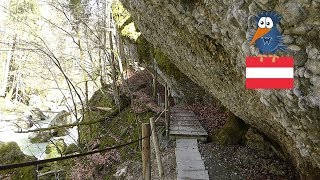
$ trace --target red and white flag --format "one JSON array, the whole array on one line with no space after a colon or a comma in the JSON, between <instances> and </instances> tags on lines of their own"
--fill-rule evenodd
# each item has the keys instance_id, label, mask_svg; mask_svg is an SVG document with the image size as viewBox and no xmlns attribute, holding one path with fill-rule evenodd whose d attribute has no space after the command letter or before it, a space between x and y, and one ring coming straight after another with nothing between
<instances>
[{"instance_id":1,"label":"red and white flag","mask_svg":"<svg viewBox=\"0 0 320 180\"><path fill-rule=\"evenodd\" d=\"M263 58L263 62L260 61L260 57L246 57L246 88L249 89L293 89L294 85L294 62L293 57L283 57L277 58L275 62L272 62L272 58L270 57Z\"/></svg>"}]
</instances>

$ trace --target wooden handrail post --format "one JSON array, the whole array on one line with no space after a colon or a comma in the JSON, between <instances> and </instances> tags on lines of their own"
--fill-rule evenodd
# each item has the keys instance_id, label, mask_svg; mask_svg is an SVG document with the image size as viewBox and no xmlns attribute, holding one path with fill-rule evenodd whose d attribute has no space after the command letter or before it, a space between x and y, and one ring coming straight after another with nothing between
<instances>
[{"instance_id":1,"label":"wooden handrail post","mask_svg":"<svg viewBox=\"0 0 320 180\"><path fill-rule=\"evenodd\" d=\"M153 92L152 96L154 101L157 101L157 74L156 63L154 59L153 68L153 86L152 90Z\"/></svg>"},{"instance_id":2,"label":"wooden handrail post","mask_svg":"<svg viewBox=\"0 0 320 180\"><path fill-rule=\"evenodd\" d=\"M150 117L150 122L152 134L153 145L154 145L156 157L158 168L159 173L159 177L162 179L164 175L164 173L162 163L160 151L159 143L156 131L155 121L153 117L151 119Z\"/></svg>"},{"instance_id":3,"label":"wooden handrail post","mask_svg":"<svg viewBox=\"0 0 320 180\"><path fill-rule=\"evenodd\" d=\"M146 180L151 180L151 163L150 158L151 160L150 143L150 124L148 123L143 123L142 126L142 139L143 137L142 141L142 156L143 174L143 179ZM147 138L143 138L145 137Z\"/></svg>"},{"instance_id":4,"label":"wooden handrail post","mask_svg":"<svg viewBox=\"0 0 320 180\"><path fill-rule=\"evenodd\" d=\"M165 122L166 132L166 136L169 137L169 121L168 106L168 86L166 82L165 87Z\"/></svg>"}]
</instances>

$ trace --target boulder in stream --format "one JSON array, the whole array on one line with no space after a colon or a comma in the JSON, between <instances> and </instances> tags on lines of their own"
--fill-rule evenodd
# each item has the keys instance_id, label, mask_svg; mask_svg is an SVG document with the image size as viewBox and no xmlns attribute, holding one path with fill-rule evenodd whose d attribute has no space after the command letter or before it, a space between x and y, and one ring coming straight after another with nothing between
<instances>
[{"instance_id":1,"label":"boulder in stream","mask_svg":"<svg viewBox=\"0 0 320 180\"><path fill-rule=\"evenodd\" d=\"M26 155L22 152L20 148L16 142L0 142L0 164L3 165L18 163L33 161L37 160L36 159L35 157ZM20 168L9 170L0 171L0 179L36 179L36 170L35 166L30 166L28 167Z\"/></svg>"},{"instance_id":2,"label":"boulder in stream","mask_svg":"<svg viewBox=\"0 0 320 180\"><path fill-rule=\"evenodd\" d=\"M59 126L66 125L70 123L71 123L71 118L70 113L64 110L63 110L57 114L53 119L50 124L52 126Z\"/></svg>"},{"instance_id":3,"label":"boulder in stream","mask_svg":"<svg viewBox=\"0 0 320 180\"><path fill-rule=\"evenodd\" d=\"M56 115L51 122L49 127L61 126L65 125L70 124L72 123L70 113L64 110L63 110ZM51 131L52 135L55 136L60 137L58 136L63 136L67 134L67 128L57 128L52 130Z\"/></svg>"},{"instance_id":4,"label":"boulder in stream","mask_svg":"<svg viewBox=\"0 0 320 180\"><path fill-rule=\"evenodd\" d=\"M63 139L59 139L57 140L56 140L46 146L46 150L45 151L46 155L46 159L54 158L58 157L62 157L60 156L63 155L65 151L67 146Z\"/></svg>"}]
</instances>

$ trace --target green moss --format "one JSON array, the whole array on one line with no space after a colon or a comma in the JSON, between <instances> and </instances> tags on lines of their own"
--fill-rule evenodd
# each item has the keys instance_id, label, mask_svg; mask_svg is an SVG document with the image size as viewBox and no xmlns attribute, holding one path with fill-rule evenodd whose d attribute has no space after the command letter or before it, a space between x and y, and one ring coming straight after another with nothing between
<instances>
[{"instance_id":1,"label":"green moss","mask_svg":"<svg viewBox=\"0 0 320 180\"><path fill-rule=\"evenodd\" d=\"M31 143L37 143L48 142L51 137L52 137L50 132L49 131L45 131L43 132L35 133L34 136L29 137Z\"/></svg>"},{"instance_id":2,"label":"green moss","mask_svg":"<svg viewBox=\"0 0 320 180\"><path fill-rule=\"evenodd\" d=\"M4 165L7 164L21 163L22 162L35 161L36 159L35 157L24 155L17 143L15 142L8 142L6 143L0 142L0 153L2 157L0 159L0 164ZM7 179L3 177L9 177L8 179L18 180L23 179L36 179L36 170L34 166L29 166L31 167L17 168L18 169L0 171L0 179Z\"/></svg>"},{"instance_id":3,"label":"green moss","mask_svg":"<svg viewBox=\"0 0 320 180\"><path fill-rule=\"evenodd\" d=\"M165 73L170 76L172 76L177 80L181 79L184 75L181 72L167 57L159 48L155 48L154 51L154 57L156 61L159 68Z\"/></svg>"},{"instance_id":4,"label":"green moss","mask_svg":"<svg viewBox=\"0 0 320 180\"><path fill-rule=\"evenodd\" d=\"M114 0L111 7L112 9L112 15L117 27L121 30L126 23L128 24L127 20L131 20L132 23L132 19L130 14L123 6L119 0Z\"/></svg>"},{"instance_id":5,"label":"green moss","mask_svg":"<svg viewBox=\"0 0 320 180\"><path fill-rule=\"evenodd\" d=\"M79 147L75 144L73 143L68 146L66 148L64 152L65 155L71 154L79 151L80 150Z\"/></svg>"},{"instance_id":6,"label":"green moss","mask_svg":"<svg viewBox=\"0 0 320 180\"><path fill-rule=\"evenodd\" d=\"M153 51L153 47L143 36L139 36L137 40L136 41L138 57L140 62L138 63L142 63L142 62L147 64L151 64L153 57L152 55Z\"/></svg>"},{"instance_id":7,"label":"green moss","mask_svg":"<svg viewBox=\"0 0 320 180\"><path fill-rule=\"evenodd\" d=\"M132 22L128 24L129 25L124 26L122 30L121 31L121 35L129 38L134 41L136 41L141 34L141 33L137 31L135 26L134 23L135 22Z\"/></svg>"},{"instance_id":8,"label":"green moss","mask_svg":"<svg viewBox=\"0 0 320 180\"><path fill-rule=\"evenodd\" d=\"M47 145L46 148L45 152L46 154L46 159L54 158L59 157L63 154L66 149L66 145L63 139L61 139L54 141L54 142Z\"/></svg>"},{"instance_id":9,"label":"green moss","mask_svg":"<svg viewBox=\"0 0 320 180\"><path fill-rule=\"evenodd\" d=\"M107 87L98 90L94 93L92 97L89 101L89 107L106 107L111 108L115 106L115 103L111 95L106 91ZM97 137L101 128L101 127L98 122L98 124L94 124L89 126L80 126L80 141L83 143L92 141L92 137ZM86 122L98 120L107 116L108 112L106 111L99 110L91 111L93 110L89 110L84 113L84 117L83 122Z\"/></svg>"},{"instance_id":10,"label":"green moss","mask_svg":"<svg viewBox=\"0 0 320 180\"><path fill-rule=\"evenodd\" d=\"M132 141L138 139L140 134L141 134L141 123L145 122L149 122L150 118L154 115L152 112L146 112L138 114L135 114L132 109L133 108L128 108L124 110L123 110L118 116L110 121L104 130L102 138L101 136L101 141L102 147L106 147L111 146L118 144ZM140 160L140 152L139 154L138 152L138 156L133 156L132 151L134 150L139 151L139 147L138 143L135 143L121 150L121 158L124 159L135 159ZM114 135L114 137L111 137L110 134ZM118 138L118 143L117 141Z\"/></svg>"},{"instance_id":11,"label":"green moss","mask_svg":"<svg viewBox=\"0 0 320 180\"><path fill-rule=\"evenodd\" d=\"M240 119L230 112L229 115L228 119L226 123L221 129L216 132L213 138L214 139L219 143L223 145L228 145L237 144L241 142L243 140L246 133L248 129L249 128L247 124L246 124Z\"/></svg>"},{"instance_id":12,"label":"green moss","mask_svg":"<svg viewBox=\"0 0 320 180\"><path fill-rule=\"evenodd\" d=\"M118 30L119 33L120 31L121 36L127 38L133 42L135 42L141 34L136 28L134 24L133 19L130 14L123 6L120 1L117 0L112 3L112 15Z\"/></svg>"},{"instance_id":13,"label":"green moss","mask_svg":"<svg viewBox=\"0 0 320 180\"><path fill-rule=\"evenodd\" d=\"M100 107L112 107L116 104L115 103L112 97L107 90L108 88L109 87L105 87L98 90L93 94L92 98L88 101L90 108L91 106Z\"/></svg>"}]
</instances>

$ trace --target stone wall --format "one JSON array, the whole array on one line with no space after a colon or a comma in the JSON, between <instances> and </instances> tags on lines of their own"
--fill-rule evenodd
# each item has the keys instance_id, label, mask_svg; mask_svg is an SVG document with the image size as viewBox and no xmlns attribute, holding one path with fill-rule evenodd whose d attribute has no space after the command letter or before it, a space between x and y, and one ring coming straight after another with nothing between
<instances>
[{"instance_id":1,"label":"stone wall","mask_svg":"<svg viewBox=\"0 0 320 180\"><path fill-rule=\"evenodd\" d=\"M238 1L196 0L120 0L131 14L137 27L146 39L156 47L160 48L182 72L221 101L225 106L247 123L255 127L272 139L280 144L290 158L305 177L310 177L319 172L320 162L320 43L320 0L294 0L290 1L284 0L277 1L273 0L242 0ZM281 31L284 35L284 40L289 50L287 54L295 57L295 90L245 90L245 55L257 55L257 49L250 47L247 38L255 27L253 19L254 15L263 10L274 10L280 13L283 17L280 24Z\"/></svg>"}]
</instances>

